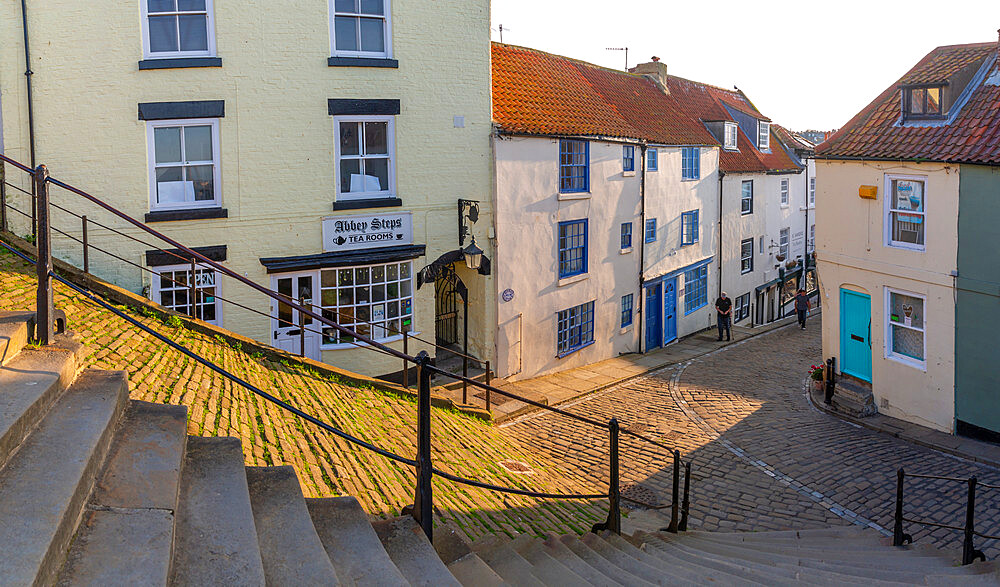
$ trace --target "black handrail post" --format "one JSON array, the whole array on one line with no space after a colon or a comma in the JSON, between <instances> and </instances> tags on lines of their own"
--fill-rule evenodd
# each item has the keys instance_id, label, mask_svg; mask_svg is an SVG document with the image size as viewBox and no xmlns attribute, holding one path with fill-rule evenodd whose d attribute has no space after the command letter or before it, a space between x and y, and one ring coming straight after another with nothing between
<instances>
[{"instance_id":1,"label":"black handrail post","mask_svg":"<svg viewBox=\"0 0 1000 587\"><path fill-rule=\"evenodd\" d=\"M5 162L0 161L0 231L6 232L8 228L7 217L6 187L5 172Z\"/></svg>"},{"instance_id":2,"label":"black handrail post","mask_svg":"<svg viewBox=\"0 0 1000 587\"><path fill-rule=\"evenodd\" d=\"M673 478L672 491L671 518L670 524L667 529L668 532L677 533L679 526L679 504L680 482L680 467L681 463L679 450L675 450L673 454Z\"/></svg>"},{"instance_id":3,"label":"black handrail post","mask_svg":"<svg viewBox=\"0 0 1000 587\"><path fill-rule=\"evenodd\" d=\"M463 397L463 404L468 405L468 399L467 395L468 387L468 336L468 313L469 309L468 298L468 292L463 296L463 370L462 374L464 379L462 383Z\"/></svg>"},{"instance_id":4,"label":"black handrail post","mask_svg":"<svg viewBox=\"0 0 1000 587\"><path fill-rule=\"evenodd\" d=\"M89 273L89 250L88 227L88 220L86 215L81 215L82 229L83 262L83 268L85 273Z\"/></svg>"},{"instance_id":5,"label":"black handrail post","mask_svg":"<svg viewBox=\"0 0 1000 587\"><path fill-rule=\"evenodd\" d=\"M433 467L431 456L431 410L430 383L431 373L428 367L430 363L430 357L426 351L421 351L416 358L418 373L417 456L417 465L416 469L417 481L413 516L420 525L429 541L433 541L433 526L432 509L433 505L432 486Z\"/></svg>"},{"instance_id":6,"label":"black handrail post","mask_svg":"<svg viewBox=\"0 0 1000 587\"><path fill-rule=\"evenodd\" d=\"M903 527L903 511L904 489L904 479L905 475L903 467L897 470L896 504L895 509L893 539L893 546L899 547L904 545L904 541L912 543L912 537L904 532Z\"/></svg>"},{"instance_id":7,"label":"black handrail post","mask_svg":"<svg viewBox=\"0 0 1000 587\"><path fill-rule=\"evenodd\" d=\"M612 418L609 423L610 443L610 465L609 488L609 497L610 507L607 525L607 529L617 534L621 534L620 480L619 449L619 424L616 418Z\"/></svg>"},{"instance_id":8,"label":"black handrail post","mask_svg":"<svg viewBox=\"0 0 1000 587\"><path fill-rule=\"evenodd\" d=\"M485 396L486 408L488 412L491 412L491 392L489 388L491 384L491 365L490 361L486 361L485 364L486 371L485 376L486 389L485 390Z\"/></svg>"},{"instance_id":9,"label":"black handrail post","mask_svg":"<svg viewBox=\"0 0 1000 587\"><path fill-rule=\"evenodd\" d=\"M689 492L690 482L691 466L690 462L685 462L685 471L683 493L683 498L680 522L678 527L679 531L686 531L687 529L689 514Z\"/></svg>"},{"instance_id":10,"label":"black handrail post","mask_svg":"<svg viewBox=\"0 0 1000 587\"><path fill-rule=\"evenodd\" d=\"M835 390L836 381L835 374L835 358L826 359L826 381L824 403L830 406Z\"/></svg>"},{"instance_id":11,"label":"black handrail post","mask_svg":"<svg viewBox=\"0 0 1000 587\"><path fill-rule=\"evenodd\" d=\"M409 364L406 358L402 359L403 367L402 374L403 384L406 389L409 389ZM403 351L404 355L408 355L408 331L404 330L403 335Z\"/></svg>"},{"instance_id":12,"label":"black handrail post","mask_svg":"<svg viewBox=\"0 0 1000 587\"><path fill-rule=\"evenodd\" d=\"M968 481L968 495L966 519L964 533L962 565L972 564L977 557L985 561L985 555L980 551L976 550L974 546L975 532L974 528L975 508L975 501L977 481L977 477L973 476Z\"/></svg>"},{"instance_id":13,"label":"black handrail post","mask_svg":"<svg viewBox=\"0 0 1000 587\"><path fill-rule=\"evenodd\" d=\"M49 195L48 182L49 173L45 165L39 165L33 174L33 183L36 193L37 211L36 240L37 254L36 271L38 283L36 299L36 339L42 345L47 345L54 341L54 309L51 274L53 266L52 262Z\"/></svg>"}]
</instances>

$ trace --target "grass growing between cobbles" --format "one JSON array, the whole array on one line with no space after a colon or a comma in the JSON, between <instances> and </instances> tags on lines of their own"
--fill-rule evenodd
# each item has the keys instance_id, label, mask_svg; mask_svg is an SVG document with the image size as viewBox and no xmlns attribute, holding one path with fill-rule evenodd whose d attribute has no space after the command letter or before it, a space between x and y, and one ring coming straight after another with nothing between
<instances>
[{"instance_id":1,"label":"grass growing between cobbles","mask_svg":"<svg viewBox=\"0 0 1000 587\"><path fill-rule=\"evenodd\" d=\"M55 306L66 312L69 329L79 334L89 353L85 360L88 367L128 372L132 399L188 406L188 434L203 436L234 436L241 439L247 466L292 465L307 497L354 495L373 517L395 516L413 500L414 471L338 438L289 413L196 362L73 291L56 282ZM354 386L292 363L270 361L229 345L222 339L187 330L180 319L161 320L137 309L121 308L148 327L262 389L339 429L403 456L412 457L416 454L416 405L412 398L388 394L367 386ZM459 412L434 408L432 415L434 462L438 468L457 475L499 485L552 493L600 493L606 490L605 474L570 470L553 459L533 454L526 443L511 440L494 428ZM500 531L508 533L583 532L606 515L606 502L541 500L513 495L502 495L435 478L435 508L439 521L450 522L469 539ZM35 286L34 269L4 251L0 255L0 310L33 310ZM532 474L513 474L497 463L505 460L522 461L532 467Z\"/></svg>"}]
</instances>

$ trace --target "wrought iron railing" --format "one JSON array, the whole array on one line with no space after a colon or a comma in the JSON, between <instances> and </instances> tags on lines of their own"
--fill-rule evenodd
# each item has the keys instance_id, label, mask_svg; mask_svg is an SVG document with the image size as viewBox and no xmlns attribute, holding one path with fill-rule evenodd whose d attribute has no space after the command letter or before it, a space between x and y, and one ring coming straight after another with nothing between
<instances>
[{"instance_id":1,"label":"wrought iron railing","mask_svg":"<svg viewBox=\"0 0 1000 587\"><path fill-rule=\"evenodd\" d=\"M0 153L0 231L8 231L8 211L17 212L30 221L37 251L35 260L11 244L0 239L0 246L35 266L38 282L36 296L36 341L43 345L50 344L54 339L53 320L54 314L52 280L57 281L75 291L92 303L114 314L172 348L275 405L355 445L415 469L417 478L414 503L411 512L429 539L433 536L432 508L433 504L432 480L435 475L461 484L493 491L545 499L610 499L607 521L594 525L594 531L605 529L621 533L620 459L619 438L622 433L669 452L673 458L672 503L662 506L647 504L657 509L670 507L671 520L667 530L673 532L686 530L689 514L689 495L691 463L682 461L679 451L637 432L621 429L615 417L606 423L532 400L465 376L454 374L435 367L425 350L414 357L387 346L329 319L311 306L274 292L133 218L91 194L51 177L44 164L32 169ZM404 362L404 374L412 363L418 372L417 412L417 458L401 456L330 425L263 390L140 322L86 288L53 271L52 234L56 232L82 244L85 270L89 269L90 248L144 270L148 269L88 241L89 226L95 226L191 263L192 315L197 318L197 288L194 278L196 265L206 266L278 302L288 305L305 316L356 341L359 347L389 355ZM452 474L433 467L431 428L431 376L435 373L483 390L487 397L496 394L608 431L609 437L609 476L607 493L579 494L554 494L500 486ZM95 221L66 207L53 204L50 199L49 185L54 185L80 197L154 238L180 251L181 255ZM81 219L81 239L54 227L51 221L52 207ZM4 162L30 175L32 183L31 192L6 180ZM6 187L11 187L31 198L31 214L8 203ZM216 296L222 301L261 315L270 315L231 300ZM684 471L683 500L680 487L681 467Z\"/></svg>"},{"instance_id":2,"label":"wrought iron railing","mask_svg":"<svg viewBox=\"0 0 1000 587\"><path fill-rule=\"evenodd\" d=\"M897 482L893 537L893 546L900 546L913 542L912 536L904 531L904 523L914 524L963 532L962 565L972 564L977 558L985 562L986 558L982 551L975 548L975 537L996 540L1000 540L1000 536L985 534L975 529L977 487L992 490L999 490L1000 486L980 483L975 475L967 479L955 477L906 473L901 467L897 472ZM963 526L906 517L904 513L904 481L907 477L913 479L934 480L967 484L967 494L965 522Z\"/></svg>"}]
</instances>

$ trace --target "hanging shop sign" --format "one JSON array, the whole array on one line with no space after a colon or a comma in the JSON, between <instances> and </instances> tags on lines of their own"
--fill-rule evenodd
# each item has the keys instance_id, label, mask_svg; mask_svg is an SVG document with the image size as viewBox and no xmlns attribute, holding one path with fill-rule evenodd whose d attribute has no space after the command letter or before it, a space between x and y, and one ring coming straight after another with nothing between
<instances>
[{"instance_id":1,"label":"hanging shop sign","mask_svg":"<svg viewBox=\"0 0 1000 587\"><path fill-rule=\"evenodd\" d=\"M322 220L323 251L328 252L335 252L410 244L413 242L412 213L326 217Z\"/></svg>"}]
</instances>

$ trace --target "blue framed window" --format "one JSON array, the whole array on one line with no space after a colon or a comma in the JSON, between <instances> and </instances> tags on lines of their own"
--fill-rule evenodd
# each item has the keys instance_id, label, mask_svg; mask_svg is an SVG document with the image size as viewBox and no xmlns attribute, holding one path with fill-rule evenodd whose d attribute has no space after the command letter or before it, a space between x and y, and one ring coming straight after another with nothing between
<instances>
[{"instance_id":1,"label":"blue framed window","mask_svg":"<svg viewBox=\"0 0 1000 587\"><path fill-rule=\"evenodd\" d=\"M589 144L585 141L562 139L560 143L560 159L559 163L560 175L560 183L559 192L564 193L585 192L589 191Z\"/></svg>"},{"instance_id":2,"label":"blue framed window","mask_svg":"<svg viewBox=\"0 0 1000 587\"><path fill-rule=\"evenodd\" d=\"M588 237L587 232L588 224L586 219L582 220L560 222L558 228L559 278L562 278L587 273L587 245Z\"/></svg>"},{"instance_id":3,"label":"blue framed window","mask_svg":"<svg viewBox=\"0 0 1000 587\"><path fill-rule=\"evenodd\" d=\"M744 180L741 185L741 214L744 215L753 213L753 180Z\"/></svg>"},{"instance_id":4,"label":"blue framed window","mask_svg":"<svg viewBox=\"0 0 1000 587\"><path fill-rule=\"evenodd\" d=\"M632 247L632 222L621 223L621 249L627 249Z\"/></svg>"},{"instance_id":5,"label":"blue framed window","mask_svg":"<svg viewBox=\"0 0 1000 587\"><path fill-rule=\"evenodd\" d=\"M647 149L647 171L658 171L658 154L657 149L653 148Z\"/></svg>"},{"instance_id":6,"label":"blue framed window","mask_svg":"<svg viewBox=\"0 0 1000 587\"><path fill-rule=\"evenodd\" d=\"M700 179L700 148L696 147L684 147L682 150L682 180L687 181Z\"/></svg>"},{"instance_id":7,"label":"blue framed window","mask_svg":"<svg viewBox=\"0 0 1000 587\"><path fill-rule=\"evenodd\" d=\"M633 320L633 294L627 294L621 298L621 327L623 328L632 324Z\"/></svg>"},{"instance_id":8,"label":"blue framed window","mask_svg":"<svg viewBox=\"0 0 1000 587\"><path fill-rule=\"evenodd\" d=\"M594 339L594 301L557 312L557 356L562 357L593 343Z\"/></svg>"},{"instance_id":9,"label":"blue framed window","mask_svg":"<svg viewBox=\"0 0 1000 587\"><path fill-rule=\"evenodd\" d=\"M699 242L699 210L694 210L682 213L681 225L682 233L682 245L689 245Z\"/></svg>"},{"instance_id":10,"label":"blue framed window","mask_svg":"<svg viewBox=\"0 0 1000 587\"><path fill-rule=\"evenodd\" d=\"M685 272L685 315L689 314L707 305L707 264Z\"/></svg>"},{"instance_id":11,"label":"blue framed window","mask_svg":"<svg viewBox=\"0 0 1000 587\"><path fill-rule=\"evenodd\" d=\"M645 233L644 237L646 243L651 243L656 241L656 218L646 219L645 226Z\"/></svg>"},{"instance_id":12,"label":"blue framed window","mask_svg":"<svg viewBox=\"0 0 1000 587\"><path fill-rule=\"evenodd\" d=\"M631 145L625 145L623 148L623 172L633 172L635 168L635 147Z\"/></svg>"}]
</instances>

